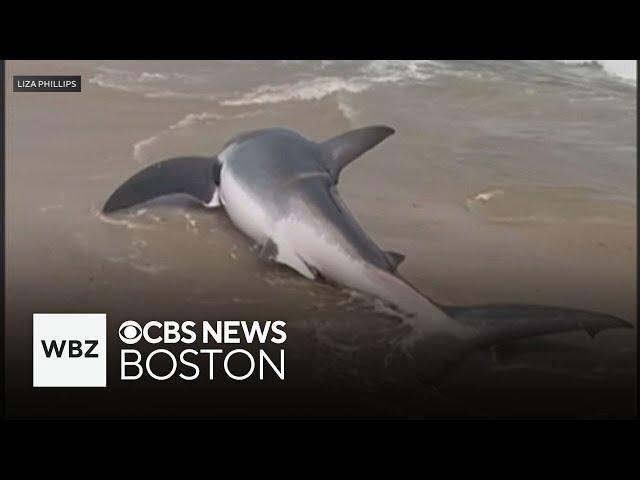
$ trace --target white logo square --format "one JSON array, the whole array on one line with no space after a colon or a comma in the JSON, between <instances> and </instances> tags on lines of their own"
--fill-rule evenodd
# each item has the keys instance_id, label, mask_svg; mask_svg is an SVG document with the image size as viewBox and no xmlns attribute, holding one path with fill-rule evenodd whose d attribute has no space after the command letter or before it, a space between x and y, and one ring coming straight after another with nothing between
<instances>
[{"instance_id":1,"label":"white logo square","mask_svg":"<svg viewBox=\"0 0 640 480\"><path fill-rule=\"evenodd\" d=\"M33 315L33 387L106 387L106 314L46 314L38 313Z\"/></svg>"}]
</instances>

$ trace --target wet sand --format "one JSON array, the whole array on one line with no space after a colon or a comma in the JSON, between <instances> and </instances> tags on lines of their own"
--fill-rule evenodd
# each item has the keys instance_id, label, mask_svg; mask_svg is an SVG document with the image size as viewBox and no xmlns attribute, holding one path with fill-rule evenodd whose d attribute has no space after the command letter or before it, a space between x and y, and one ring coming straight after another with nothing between
<instances>
[{"instance_id":1,"label":"wet sand","mask_svg":"<svg viewBox=\"0 0 640 480\"><path fill-rule=\"evenodd\" d=\"M371 417L410 418L455 417L635 417L636 391L636 331L606 331L591 339L584 331L513 342L475 355L441 381L436 391L424 383L409 359L399 356L393 342L405 328L370 301L350 292L304 279L285 268L258 259L249 240L236 230L221 210L211 211L184 199L169 199L106 218L98 212L118 183L148 163L179 154L215 154L226 141L241 131L283 125L318 141L366 124L387 123L398 132L344 171L339 187L346 204L379 245L407 256L399 271L416 287L439 302L452 304L519 303L566 306L614 314L636 325L635 95L613 91L613 104L594 100L574 102L553 99L554 87L543 85L536 94L506 86L468 84L459 78L433 84L427 92L416 86L382 86L350 97L341 91L309 101L228 105L202 98L148 97L91 83L99 62L7 62L7 80L16 74L83 75L82 93L7 93L6 249L7 413L14 417ZM122 320L286 320L287 382L280 383L218 381L145 383L134 388L117 381L117 358L111 357L107 391L31 388L31 317L34 312L107 312L109 351L118 351L117 330Z\"/></svg>"}]
</instances>

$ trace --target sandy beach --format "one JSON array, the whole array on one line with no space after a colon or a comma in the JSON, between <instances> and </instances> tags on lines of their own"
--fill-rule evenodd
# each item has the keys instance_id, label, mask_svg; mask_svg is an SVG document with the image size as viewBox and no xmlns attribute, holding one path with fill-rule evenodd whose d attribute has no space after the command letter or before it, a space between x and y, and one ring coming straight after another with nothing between
<instances>
[{"instance_id":1,"label":"sandy beach","mask_svg":"<svg viewBox=\"0 0 640 480\"><path fill-rule=\"evenodd\" d=\"M175 155L215 155L226 141L243 131L276 126L291 128L318 142L359 126L387 123L397 133L355 162L341 175L339 189L348 207L380 246L407 255L399 272L421 291L443 304L523 303L564 306L614 314L636 326L636 87L590 67L566 65L506 65L384 64L350 65L295 62L167 62L9 61L6 66L7 86L13 75L82 75L81 93L6 93L6 282L7 410L9 417L279 417L348 418L531 417L624 418L636 415L636 330L604 331L592 339L584 331L516 341L475 355L441 381L436 391L425 386L408 359L398 357L393 341L405 328L376 303L353 292L305 279L288 269L259 259L251 242L232 225L223 210L209 210L189 199L170 198L106 218L100 208L116 186L143 166ZM110 348L117 351L117 328L123 320L286 320L288 380L280 384L209 382L147 384L137 391L118 383L112 368L107 392L31 388L31 319L34 312L107 312ZM92 400L107 394L109 404Z\"/></svg>"}]
</instances>

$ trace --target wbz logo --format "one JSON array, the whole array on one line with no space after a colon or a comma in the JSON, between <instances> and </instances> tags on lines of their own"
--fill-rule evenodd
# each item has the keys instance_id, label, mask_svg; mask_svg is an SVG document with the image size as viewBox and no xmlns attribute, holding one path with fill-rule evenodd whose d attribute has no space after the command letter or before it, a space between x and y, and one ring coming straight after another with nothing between
<instances>
[{"instance_id":1,"label":"wbz logo","mask_svg":"<svg viewBox=\"0 0 640 480\"><path fill-rule=\"evenodd\" d=\"M84 341L84 344L89 346L88 350L84 353L82 348L83 342L79 340L63 340L59 344L56 340L52 340L48 346L45 340L41 340L42 345L46 356L49 359L53 353L59 358L63 356L65 351L65 347L68 341L68 356L71 358L77 358L83 356L87 358L99 358L98 353L92 353L98 344L98 340L88 340Z\"/></svg>"},{"instance_id":2,"label":"wbz logo","mask_svg":"<svg viewBox=\"0 0 640 480\"><path fill-rule=\"evenodd\" d=\"M33 314L33 387L106 387L106 314Z\"/></svg>"}]
</instances>

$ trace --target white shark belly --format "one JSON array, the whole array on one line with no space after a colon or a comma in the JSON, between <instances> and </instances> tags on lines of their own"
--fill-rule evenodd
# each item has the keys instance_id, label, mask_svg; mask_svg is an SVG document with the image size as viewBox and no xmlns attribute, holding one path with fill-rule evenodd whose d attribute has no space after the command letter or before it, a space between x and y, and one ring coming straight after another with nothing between
<instances>
[{"instance_id":1,"label":"white shark belly","mask_svg":"<svg viewBox=\"0 0 640 480\"><path fill-rule=\"evenodd\" d=\"M226 172L224 168L221 173L220 188L220 201L235 226L259 244L264 245L271 236L273 228L273 222L264 203L260 201L234 177L232 173Z\"/></svg>"},{"instance_id":2,"label":"white shark belly","mask_svg":"<svg viewBox=\"0 0 640 480\"><path fill-rule=\"evenodd\" d=\"M309 279L315 278L315 274L309 267L298 253L296 247L296 243L292 236L295 232L295 228L282 228L287 224L277 218L277 210L269 210L270 205L236 179L233 174L222 170L220 185L220 200L230 218L236 227L260 245L264 247L271 241L276 248L275 261L288 266Z\"/></svg>"},{"instance_id":3,"label":"white shark belly","mask_svg":"<svg viewBox=\"0 0 640 480\"><path fill-rule=\"evenodd\" d=\"M224 168L221 177L220 200L235 226L262 246L272 241L277 250L275 260L290 267L311 280L319 274L324 278L339 285L375 296L394 305L411 318L415 318L418 326L448 330L454 325L450 318L428 299L394 274L376 267L354 253L337 238L326 224L314 218L306 208L292 208L284 218L268 208L269 204L245 187L230 173L225 173Z\"/></svg>"}]
</instances>

